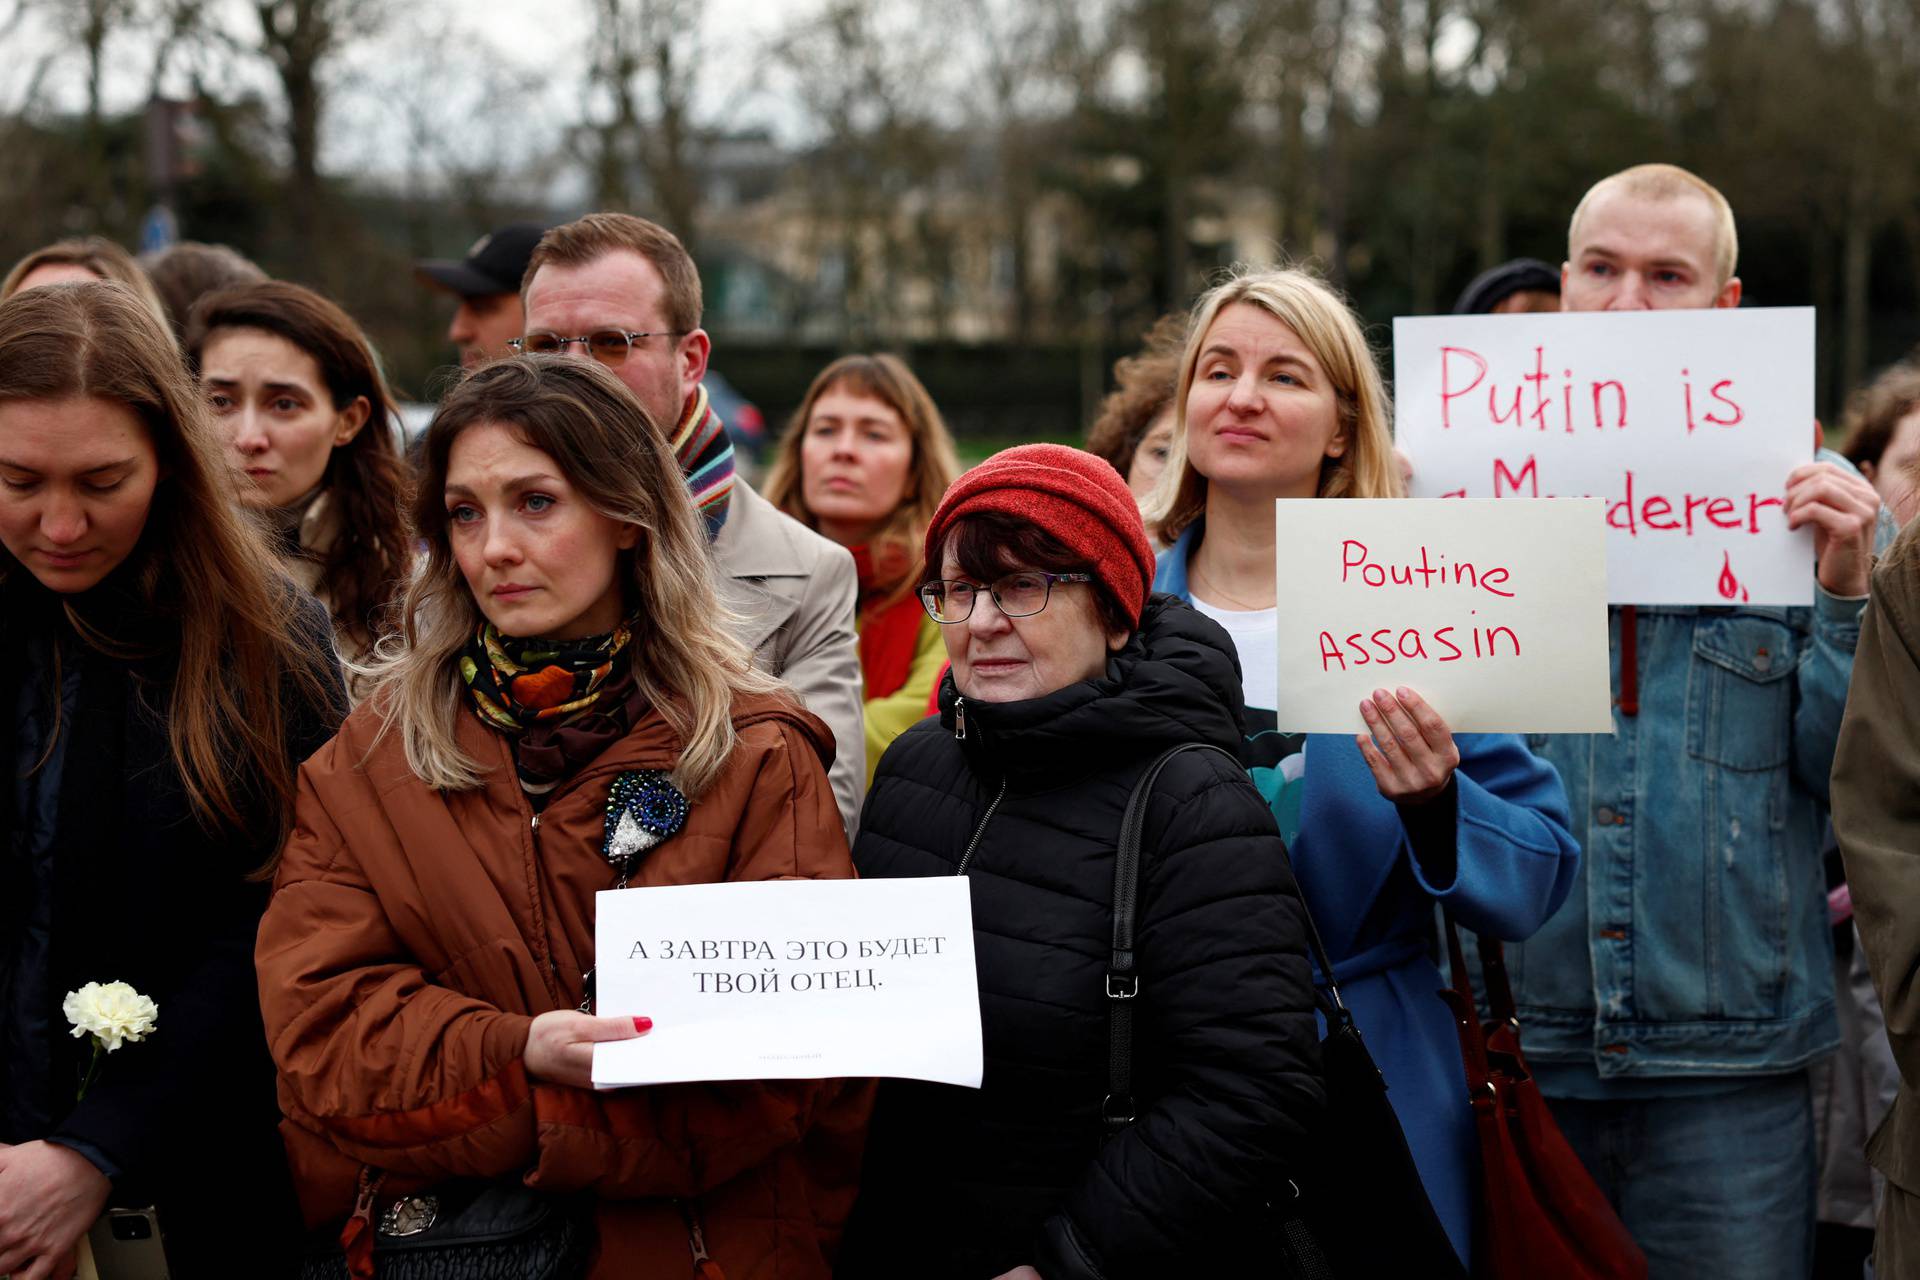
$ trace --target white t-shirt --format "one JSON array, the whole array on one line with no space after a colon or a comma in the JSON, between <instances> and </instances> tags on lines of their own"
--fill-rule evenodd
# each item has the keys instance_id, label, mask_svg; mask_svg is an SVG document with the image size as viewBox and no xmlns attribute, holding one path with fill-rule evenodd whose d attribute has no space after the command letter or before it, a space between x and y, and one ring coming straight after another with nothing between
<instances>
[{"instance_id":1,"label":"white t-shirt","mask_svg":"<svg viewBox=\"0 0 1920 1280\"><path fill-rule=\"evenodd\" d=\"M1191 601L1194 608L1223 627L1233 641L1240 660L1245 706L1271 711L1277 705L1277 614L1275 608L1246 611L1220 609L1195 597Z\"/></svg>"}]
</instances>

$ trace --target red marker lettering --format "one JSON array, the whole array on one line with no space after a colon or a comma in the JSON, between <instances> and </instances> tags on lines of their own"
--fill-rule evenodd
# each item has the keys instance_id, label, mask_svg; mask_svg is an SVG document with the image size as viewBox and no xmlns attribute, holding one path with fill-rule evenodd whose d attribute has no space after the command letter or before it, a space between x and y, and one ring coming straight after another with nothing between
<instances>
[{"instance_id":1,"label":"red marker lettering","mask_svg":"<svg viewBox=\"0 0 1920 1280\"><path fill-rule=\"evenodd\" d=\"M1724 389L1731 387L1731 380L1723 380L1713 386L1709 394L1732 411L1732 418L1723 418L1711 412L1705 415L1705 421L1723 427L1731 427L1739 424L1744 418L1744 412L1741 406L1722 393Z\"/></svg>"},{"instance_id":2,"label":"red marker lettering","mask_svg":"<svg viewBox=\"0 0 1920 1280\"><path fill-rule=\"evenodd\" d=\"M1444 346L1441 350L1441 404L1443 429L1451 429L1450 404L1451 400L1474 390L1485 377L1488 367L1486 360L1469 349ZM1457 391L1452 389L1453 383L1451 361L1453 356L1462 356L1474 366L1473 380Z\"/></svg>"}]
</instances>

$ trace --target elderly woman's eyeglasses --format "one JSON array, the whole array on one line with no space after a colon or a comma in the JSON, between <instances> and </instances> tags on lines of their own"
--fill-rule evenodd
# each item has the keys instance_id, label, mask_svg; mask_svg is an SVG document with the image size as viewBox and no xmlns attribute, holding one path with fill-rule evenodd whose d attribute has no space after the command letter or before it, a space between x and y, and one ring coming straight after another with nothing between
<instances>
[{"instance_id":1,"label":"elderly woman's eyeglasses","mask_svg":"<svg viewBox=\"0 0 1920 1280\"><path fill-rule=\"evenodd\" d=\"M1010 618L1031 616L1044 610L1049 602L1051 588L1054 583L1091 583L1094 579L1090 573L1053 573L1038 571L1022 571L1007 575L985 587L961 580L937 580L924 583L918 591L927 614L938 624L962 623L971 616L978 594L988 592L1003 615Z\"/></svg>"},{"instance_id":2,"label":"elderly woman's eyeglasses","mask_svg":"<svg viewBox=\"0 0 1920 1280\"><path fill-rule=\"evenodd\" d=\"M685 337L684 331L629 331L610 328L597 330L585 336L568 337L548 332L536 332L508 340L508 344L514 351L525 354L564 354L568 345L579 344L584 351L603 364L618 365L625 361L634 343L654 336Z\"/></svg>"}]
</instances>

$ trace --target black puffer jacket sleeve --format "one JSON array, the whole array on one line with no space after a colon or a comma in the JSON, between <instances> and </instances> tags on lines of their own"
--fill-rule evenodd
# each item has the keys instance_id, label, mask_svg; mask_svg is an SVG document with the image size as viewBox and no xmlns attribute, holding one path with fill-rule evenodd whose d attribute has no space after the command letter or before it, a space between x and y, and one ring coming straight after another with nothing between
<instances>
[{"instance_id":1,"label":"black puffer jacket sleeve","mask_svg":"<svg viewBox=\"0 0 1920 1280\"><path fill-rule=\"evenodd\" d=\"M1034 1264L1047 1280L1178 1274L1181 1259L1213 1255L1229 1240L1247 1240L1249 1222L1304 1158L1303 1143L1323 1101L1304 908L1270 811L1243 770L1209 752L1178 756L1161 776L1143 833L1134 1052L1138 1120L1105 1145L1081 1182L1042 1227Z\"/></svg>"}]
</instances>

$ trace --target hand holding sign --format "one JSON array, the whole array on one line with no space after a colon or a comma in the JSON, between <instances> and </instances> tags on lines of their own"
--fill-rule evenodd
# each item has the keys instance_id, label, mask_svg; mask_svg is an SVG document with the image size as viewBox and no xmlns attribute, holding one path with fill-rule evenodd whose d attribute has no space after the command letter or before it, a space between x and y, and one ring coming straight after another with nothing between
<instances>
[{"instance_id":1,"label":"hand holding sign","mask_svg":"<svg viewBox=\"0 0 1920 1280\"><path fill-rule=\"evenodd\" d=\"M1867 480L1829 462L1814 462L1796 467L1789 477L1786 492L1786 517L1791 529L1814 528L1818 582L1829 593L1843 598L1868 595L1873 546L1880 501L1878 493Z\"/></svg>"},{"instance_id":2,"label":"hand holding sign","mask_svg":"<svg viewBox=\"0 0 1920 1280\"><path fill-rule=\"evenodd\" d=\"M1395 695L1379 689L1359 705L1369 732L1356 735L1357 744L1373 775L1382 797L1397 804L1419 804L1443 793L1461 759L1446 721L1414 691L1402 686Z\"/></svg>"},{"instance_id":3,"label":"hand holding sign","mask_svg":"<svg viewBox=\"0 0 1920 1280\"><path fill-rule=\"evenodd\" d=\"M552 1083L591 1089L594 1047L596 1043L630 1039L646 1034L652 1027L652 1019L642 1016L598 1017L571 1010L556 1010L537 1015L530 1026L524 1057L528 1075Z\"/></svg>"},{"instance_id":4,"label":"hand holding sign","mask_svg":"<svg viewBox=\"0 0 1920 1280\"><path fill-rule=\"evenodd\" d=\"M888 1075L979 1087L983 1065L979 996L974 961L969 880L950 876L924 879L798 880L634 888L597 894L595 969L598 1007L610 1013L646 1009L659 1023L644 1046L634 1042L633 1022L609 1017L582 1021L608 1024L613 1033L583 1047L592 1054L591 1084L603 1088L684 1081L790 1079ZM577 1022L557 1028L584 1042L592 1030ZM566 1051L567 1071L575 1064L574 1050Z\"/></svg>"}]
</instances>

